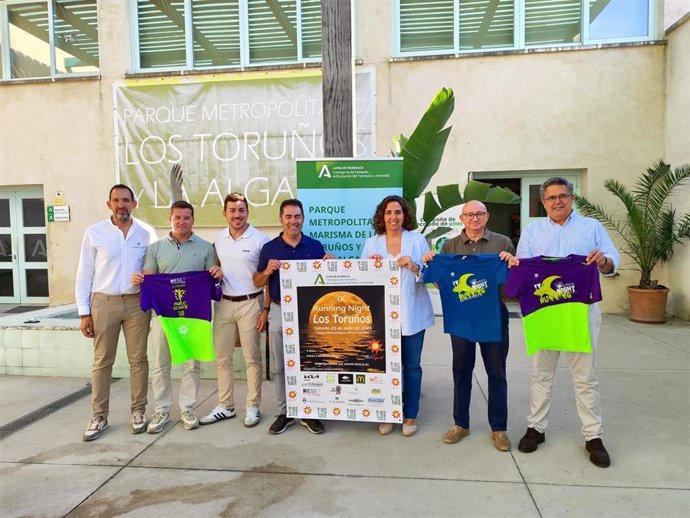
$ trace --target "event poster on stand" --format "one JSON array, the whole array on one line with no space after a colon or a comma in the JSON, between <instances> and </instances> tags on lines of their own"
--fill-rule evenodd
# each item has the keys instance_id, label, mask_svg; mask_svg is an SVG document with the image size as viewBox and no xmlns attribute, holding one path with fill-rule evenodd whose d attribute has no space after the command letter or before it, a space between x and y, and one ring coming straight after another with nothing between
<instances>
[{"instance_id":1,"label":"event poster on stand","mask_svg":"<svg viewBox=\"0 0 690 518\"><path fill-rule=\"evenodd\" d=\"M402 402L400 302L400 269L395 261L357 260L283 260L280 271L282 320L285 356L286 394L288 417L373 422L402 422Z\"/></svg>"},{"instance_id":2,"label":"event poster on stand","mask_svg":"<svg viewBox=\"0 0 690 518\"><path fill-rule=\"evenodd\" d=\"M388 195L402 195L403 177L403 159L398 157L361 159L349 158L298 159L296 172L298 196L304 207L304 218L303 233L321 241L326 251L339 258L359 258L364 242L374 234L371 219L379 202Z\"/></svg>"}]
</instances>

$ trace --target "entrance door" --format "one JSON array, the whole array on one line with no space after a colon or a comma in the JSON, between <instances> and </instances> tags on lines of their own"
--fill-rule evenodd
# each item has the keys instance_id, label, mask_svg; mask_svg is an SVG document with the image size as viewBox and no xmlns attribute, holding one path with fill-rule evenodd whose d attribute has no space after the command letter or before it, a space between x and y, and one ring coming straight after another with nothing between
<instances>
[{"instance_id":1,"label":"entrance door","mask_svg":"<svg viewBox=\"0 0 690 518\"><path fill-rule=\"evenodd\" d=\"M46 227L44 201L42 191L38 190L29 191L0 191L0 303L47 303L49 299L48 284Z\"/></svg>"},{"instance_id":2,"label":"entrance door","mask_svg":"<svg viewBox=\"0 0 690 518\"><path fill-rule=\"evenodd\" d=\"M543 182L554 176L559 176L573 183L574 188L576 195L579 191L579 177L575 174L559 171L555 171L554 174L542 175L537 175L529 174L521 177L521 229L523 229L530 223L541 218L546 217L546 212L541 202L540 191L540 187Z\"/></svg>"},{"instance_id":3,"label":"entrance door","mask_svg":"<svg viewBox=\"0 0 690 518\"><path fill-rule=\"evenodd\" d=\"M519 185L519 192L515 193L521 196L519 226L520 232L531 222L546 216L540 197L540 186L546 180L555 176L563 177L573 183L576 195L579 191L579 185L580 171L574 170L544 170L540 171L511 171L489 172L473 172L469 178L497 185L507 186L516 192L515 186ZM506 219L503 226L508 227L516 222L511 222ZM511 217L506 214L506 218Z\"/></svg>"}]
</instances>

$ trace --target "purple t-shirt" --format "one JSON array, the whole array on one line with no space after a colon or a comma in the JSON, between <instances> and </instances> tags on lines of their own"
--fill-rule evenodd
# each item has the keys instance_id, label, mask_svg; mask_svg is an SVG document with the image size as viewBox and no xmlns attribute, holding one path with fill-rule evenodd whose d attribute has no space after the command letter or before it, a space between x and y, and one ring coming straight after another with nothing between
<instances>
[{"instance_id":1,"label":"purple t-shirt","mask_svg":"<svg viewBox=\"0 0 690 518\"><path fill-rule=\"evenodd\" d=\"M592 352L588 321L588 305L602 300L599 276L596 263L586 265L586 256L570 255L564 258L554 258L542 256L520 260L520 266L511 267L505 287L505 294L511 297L519 297L528 355L540 349L558 350L572 352Z\"/></svg>"},{"instance_id":2,"label":"purple t-shirt","mask_svg":"<svg viewBox=\"0 0 690 518\"><path fill-rule=\"evenodd\" d=\"M213 278L207 270L189 272L146 275L141 287L140 307L144 311L153 308L157 315L165 317L182 317L200 319L210 321L212 313L211 306L211 300L220 300L222 296L222 282Z\"/></svg>"}]
</instances>

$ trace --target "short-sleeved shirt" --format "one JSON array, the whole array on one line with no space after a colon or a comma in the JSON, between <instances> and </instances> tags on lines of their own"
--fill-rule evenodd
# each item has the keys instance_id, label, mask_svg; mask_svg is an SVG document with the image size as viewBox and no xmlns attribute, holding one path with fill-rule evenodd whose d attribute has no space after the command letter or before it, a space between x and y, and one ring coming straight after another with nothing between
<instances>
[{"instance_id":1,"label":"short-sleeved shirt","mask_svg":"<svg viewBox=\"0 0 690 518\"><path fill-rule=\"evenodd\" d=\"M206 270L217 264L216 254L211 243L193 234L185 241L180 243L169 234L165 237L148 246L143 268L153 273L173 273Z\"/></svg>"},{"instance_id":2,"label":"short-sleeved shirt","mask_svg":"<svg viewBox=\"0 0 690 518\"><path fill-rule=\"evenodd\" d=\"M140 306L144 311L153 308L159 318L166 335L170 349L173 363L177 364L192 359L200 361L210 361L214 359L211 319L212 314L211 300L218 300L222 297L221 282L215 279L205 270L147 275L141 286Z\"/></svg>"},{"instance_id":3,"label":"short-sleeved shirt","mask_svg":"<svg viewBox=\"0 0 690 518\"><path fill-rule=\"evenodd\" d=\"M527 351L530 355L541 349L587 353L591 353L592 347L588 321L588 313L589 305L602 300L598 269L596 263L586 264L586 256L578 255L571 255L565 258L537 257L520 259L520 265L511 268L505 287L506 295L519 298L523 319Z\"/></svg>"},{"instance_id":4,"label":"short-sleeved shirt","mask_svg":"<svg viewBox=\"0 0 690 518\"><path fill-rule=\"evenodd\" d=\"M294 247L283 241L282 232L279 236L268 242L262 247L256 269L257 272L263 272L266 268L270 259L283 260L316 259L322 259L326 253L324 248L321 242L303 234L302 235L299 243ZM273 302L279 303L280 299L280 287L279 270L270 275L268 283L270 296Z\"/></svg>"},{"instance_id":5,"label":"short-sleeved shirt","mask_svg":"<svg viewBox=\"0 0 690 518\"><path fill-rule=\"evenodd\" d=\"M253 274L257 271L257 266L261 249L269 240L268 236L250 225L238 239L234 239L227 228L219 232L214 238L214 246L223 274L223 294L230 296L239 296L252 294L262 290L254 286L252 279Z\"/></svg>"},{"instance_id":6,"label":"short-sleeved shirt","mask_svg":"<svg viewBox=\"0 0 690 518\"><path fill-rule=\"evenodd\" d=\"M506 280L508 273L507 263L494 254L461 255L439 254L424 269L424 281L437 283L440 293L444 319L444 332L476 342L502 342L503 336L500 307L501 292L499 288Z\"/></svg>"},{"instance_id":7,"label":"short-sleeved shirt","mask_svg":"<svg viewBox=\"0 0 690 518\"><path fill-rule=\"evenodd\" d=\"M514 254L515 250L514 244L507 236L485 229L482 237L476 241L471 240L467 235L464 228L461 234L445 242L442 247L441 253L448 254L473 255L476 254L497 254L504 251Z\"/></svg>"}]
</instances>

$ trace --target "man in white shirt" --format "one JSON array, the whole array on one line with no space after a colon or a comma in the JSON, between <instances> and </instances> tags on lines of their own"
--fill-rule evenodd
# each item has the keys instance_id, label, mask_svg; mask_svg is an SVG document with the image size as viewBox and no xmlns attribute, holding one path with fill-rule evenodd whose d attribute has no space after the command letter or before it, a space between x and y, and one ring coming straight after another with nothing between
<instances>
[{"instance_id":1,"label":"man in white shirt","mask_svg":"<svg viewBox=\"0 0 690 518\"><path fill-rule=\"evenodd\" d=\"M265 328L269 308L264 305L263 290L254 286L252 276L256 269L261 248L269 240L268 236L254 228L248 221L249 208L245 195L232 193L225 197L223 214L229 226L215 236L214 245L223 273L223 298L215 304L213 331L217 368L218 394L218 404L211 412L199 421L204 425L235 417L233 357L236 343L239 338L246 367L247 385L244 426L251 427L259 424L262 375L262 362L260 344L260 332Z\"/></svg>"},{"instance_id":2,"label":"man in white shirt","mask_svg":"<svg viewBox=\"0 0 690 518\"><path fill-rule=\"evenodd\" d=\"M109 400L112 369L115 359L120 330L123 329L130 368L131 406L131 432L136 434L145 431L147 423L145 412L147 401L148 377L147 343L150 321L150 312L142 312L139 306L139 288L131 283L132 274L141 270L148 245L157 239L154 228L132 217L132 212L137 205L133 192L127 185L118 184L111 188L107 205L112 213L111 217L88 228L84 235L76 279L75 296L81 321L80 327L84 337L93 338L94 360L92 375L92 401L93 415L83 436L83 441L92 441L99 437L108 424Z\"/></svg>"}]
</instances>

